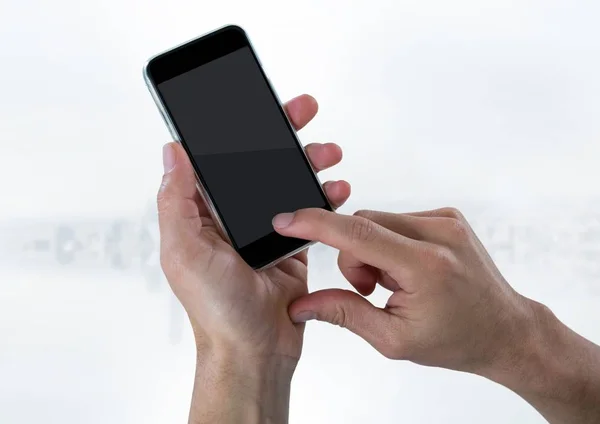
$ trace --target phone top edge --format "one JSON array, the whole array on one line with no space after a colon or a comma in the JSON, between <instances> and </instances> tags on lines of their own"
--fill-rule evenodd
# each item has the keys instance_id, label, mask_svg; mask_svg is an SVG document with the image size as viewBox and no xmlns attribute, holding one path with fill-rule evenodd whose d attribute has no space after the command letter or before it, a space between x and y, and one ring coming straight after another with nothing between
<instances>
[{"instance_id":1,"label":"phone top edge","mask_svg":"<svg viewBox=\"0 0 600 424\"><path fill-rule=\"evenodd\" d=\"M148 80L152 81L152 77L150 71L150 67L153 62L165 55L177 50L184 48L188 45L209 36L217 35L225 30L230 29L240 32L249 40L247 33L242 27L236 24L226 24L201 34L157 53L147 59L143 66L143 74Z\"/></svg>"}]
</instances>

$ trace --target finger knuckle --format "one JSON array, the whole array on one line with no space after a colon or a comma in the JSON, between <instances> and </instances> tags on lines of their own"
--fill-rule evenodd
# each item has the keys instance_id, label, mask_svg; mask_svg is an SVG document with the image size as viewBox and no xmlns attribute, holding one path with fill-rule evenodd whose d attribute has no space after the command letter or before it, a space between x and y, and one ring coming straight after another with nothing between
<instances>
[{"instance_id":1,"label":"finger knuckle","mask_svg":"<svg viewBox=\"0 0 600 424\"><path fill-rule=\"evenodd\" d=\"M163 193L165 192L160 192L157 196L157 210L159 216L164 216L171 215L178 218L189 220L198 221L195 225L201 226L201 221L199 218L199 211L198 206L194 199L190 198L173 196Z\"/></svg>"},{"instance_id":2,"label":"finger knuckle","mask_svg":"<svg viewBox=\"0 0 600 424\"><path fill-rule=\"evenodd\" d=\"M352 242L366 242L371 241L376 237L375 231L375 227L372 221L360 217L356 217L356 218L349 221L349 226L348 230L349 236Z\"/></svg>"},{"instance_id":3,"label":"finger knuckle","mask_svg":"<svg viewBox=\"0 0 600 424\"><path fill-rule=\"evenodd\" d=\"M374 213L374 211L370 210L357 210L353 215L357 217L361 217L369 220L373 217Z\"/></svg>"},{"instance_id":4,"label":"finger knuckle","mask_svg":"<svg viewBox=\"0 0 600 424\"><path fill-rule=\"evenodd\" d=\"M157 210L159 215L166 215L176 210L178 201L178 199L170 193L169 189L163 185L157 194L156 198Z\"/></svg>"},{"instance_id":5,"label":"finger knuckle","mask_svg":"<svg viewBox=\"0 0 600 424\"><path fill-rule=\"evenodd\" d=\"M458 220L464 220L464 217L460 210L454 207L445 207L438 210L439 215L444 217L451 218Z\"/></svg>"},{"instance_id":6,"label":"finger knuckle","mask_svg":"<svg viewBox=\"0 0 600 424\"><path fill-rule=\"evenodd\" d=\"M470 229L468 225L464 221L460 220L452 219L448 224L446 230L453 240L459 243L465 242L469 239L470 235Z\"/></svg>"},{"instance_id":7,"label":"finger knuckle","mask_svg":"<svg viewBox=\"0 0 600 424\"><path fill-rule=\"evenodd\" d=\"M454 274L458 269L458 263L456 257L450 249L436 246L436 247L426 250L426 259L429 266L437 275L447 275Z\"/></svg>"},{"instance_id":8,"label":"finger knuckle","mask_svg":"<svg viewBox=\"0 0 600 424\"><path fill-rule=\"evenodd\" d=\"M165 212L169 207L170 202L169 201L169 197L162 188L158 191L156 198L157 207L159 214L161 214Z\"/></svg>"},{"instance_id":9,"label":"finger knuckle","mask_svg":"<svg viewBox=\"0 0 600 424\"><path fill-rule=\"evenodd\" d=\"M331 323L338 326L343 328L347 328L348 326L348 315L345 309L340 305L336 305L333 310L332 312L331 319Z\"/></svg>"},{"instance_id":10,"label":"finger knuckle","mask_svg":"<svg viewBox=\"0 0 600 424\"><path fill-rule=\"evenodd\" d=\"M312 208L308 209L303 209L296 212L295 220L302 222L310 222L316 224L323 222L327 215L327 211L325 209L317 208Z\"/></svg>"},{"instance_id":11,"label":"finger knuckle","mask_svg":"<svg viewBox=\"0 0 600 424\"><path fill-rule=\"evenodd\" d=\"M328 215L329 213L330 212L325 209L319 208L315 208L311 210L319 220L325 219Z\"/></svg>"}]
</instances>

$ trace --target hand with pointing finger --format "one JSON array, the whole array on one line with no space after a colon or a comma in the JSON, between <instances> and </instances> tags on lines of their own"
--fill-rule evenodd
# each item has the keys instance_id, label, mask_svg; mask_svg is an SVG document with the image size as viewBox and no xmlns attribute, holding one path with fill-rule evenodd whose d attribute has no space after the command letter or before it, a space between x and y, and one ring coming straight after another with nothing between
<instances>
[{"instance_id":1,"label":"hand with pointing finger","mask_svg":"<svg viewBox=\"0 0 600 424\"><path fill-rule=\"evenodd\" d=\"M461 370L471 370L478 366L494 361L500 350L493 346L507 343L530 313L529 305L507 284L457 211L448 209L417 214L397 214L360 210L353 217L308 209L289 215L280 215L274 219L274 228L282 234L307 239L316 239L340 250L338 265L342 273L361 295L369 295L378 283L391 292L385 308L377 308L356 292L337 289L317 291L296 301L290 308L291 319L300 322L309 319L317 319L345 327L362 337L388 358L412 360L417 363Z\"/></svg>"},{"instance_id":2,"label":"hand with pointing finger","mask_svg":"<svg viewBox=\"0 0 600 424\"><path fill-rule=\"evenodd\" d=\"M308 209L277 215L273 221L274 228L282 235L322 242L340 251L338 263L342 273L357 291L330 289L314 292L296 300L289 308L290 316L296 323L314 319L342 326L357 334L388 358L409 360L416 363L479 374L506 386L521 395L553 423L600 423L600 348L567 328L544 306L519 294L507 283L462 214L455 209L445 208L426 212L399 214L371 211L360 211L351 216L313 209ZM390 296L384 308L376 307L363 297L372 293L378 283L389 291Z\"/></svg>"}]
</instances>

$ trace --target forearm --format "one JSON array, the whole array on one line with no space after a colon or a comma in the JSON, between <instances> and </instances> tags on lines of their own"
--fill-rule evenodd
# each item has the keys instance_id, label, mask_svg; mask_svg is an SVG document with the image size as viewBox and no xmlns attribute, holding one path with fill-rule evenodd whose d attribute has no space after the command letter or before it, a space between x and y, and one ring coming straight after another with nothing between
<instances>
[{"instance_id":1,"label":"forearm","mask_svg":"<svg viewBox=\"0 0 600 424\"><path fill-rule=\"evenodd\" d=\"M552 424L590 424L600 422L600 347L575 333L556 318L552 312L542 305L532 302L532 314L528 324L524 324L522 344L511 352L512 358L506 358L488 370L485 376L511 389L532 405Z\"/></svg>"},{"instance_id":2,"label":"forearm","mask_svg":"<svg viewBox=\"0 0 600 424\"><path fill-rule=\"evenodd\" d=\"M288 422L290 386L296 363L293 359L279 358L251 359L235 353L198 352L196 374L190 411L189 424L284 424Z\"/></svg>"}]
</instances>

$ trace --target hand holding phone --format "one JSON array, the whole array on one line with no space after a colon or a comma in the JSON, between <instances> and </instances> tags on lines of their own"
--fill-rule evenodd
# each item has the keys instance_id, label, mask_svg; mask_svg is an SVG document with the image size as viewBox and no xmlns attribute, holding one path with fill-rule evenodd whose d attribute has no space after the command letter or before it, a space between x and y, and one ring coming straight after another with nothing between
<instances>
[{"instance_id":1,"label":"hand holding phone","mask_svg":"<svg viewBox=\"0 0 600 424\"><path fill-rule=\"evenodd\" d=\"M164 150L165 174L158 197L161 244L161 263L171 287L183 305L192 324L196 341L199 371L196 375L190 422L214 422L203 414L220 411L220 422L243 422L252 411L247 411L248 399L262 402L260 410L276 422L287 422L287 405L291 378L301 351L304 327L291 323L287 308L292 301L307 293L307 255L305 250L263 271L253 270L221 236L197 190L194 169L183 147L177 143L169 143ZM341 161L341 149L333 144L313 144L306 147L307 155L317 172L330 167ZM284 106L294 126L299 130L316 114L316 102L309 96L300 96ZM341 206L349 196L349 185L343 181L325 183L325 190L333 206ZM216 377L207 380L206 375Z\"/></svg>"},{"instance_id":2,"label":"hand holding phone","mask_svg":"<svg viewBox=\"0 0 600 424\"><path fill-rule=\"evenodd\" d=\"M299 199L313 198L332 209L343 204L350 194L350 186L345 181L327 182L322 189L314 173L337 164L341 160L342 150L335 144L311 144L302 149L294 134L316 116L318 105L314 98L305 94L283 105L278 104L242 33L233 27L234 45L217 35L207 46L212 48L188 51L189 43L179 48L180 54L161 56L147 65L147 83L177 143L168 143L164 149L165 174L158 197L162 268L174 292L186 310L193 326L201 372L196 376L213 375L224 383L215 388L205 380L196 382L190 421L201 422L194 415L211 410L221 410L228 414L239 412L242 416L222 417L222 422L242 422L244 409L231 404L249 397L269 402L270 407L286 401L286 392L302 346L303 326L293 325L286 308L295 299L307 293L307 241L279 236L273 240L272 218L279 212L295 210ZM275 412L261 407L279 422L284 422L285 405ZM233 47L242 63L230 67L227 56ZM198 62L224 67L209 69L210 78L196 73L205 71ZM257 389L257 393L223 393L240 387ZM225 381L233 375L244 380L242 385ZM244 221L249 234L238 227ZM260 248L267 238L267 249ZM278 129L274 139L270 132Z\"/></svg>"},{"instance_id":3,"label":"hand holding phone","mask_svg":"<svg viewBox=\"0 0 600 424\"><path fill-rule=\"evenodd\" d=\"M293 238L283 237L273 230L271 221L276 214L310 207L333 210L284 110L261 66L257 56L245 32L237 26L227 26L156 56L149 61L145 69L146 82L173 136L185 149L195 170L199 191L217 227L223 236L253 269L264 269L307 248L312 242Z\"/></svg>"}]
</instances>

